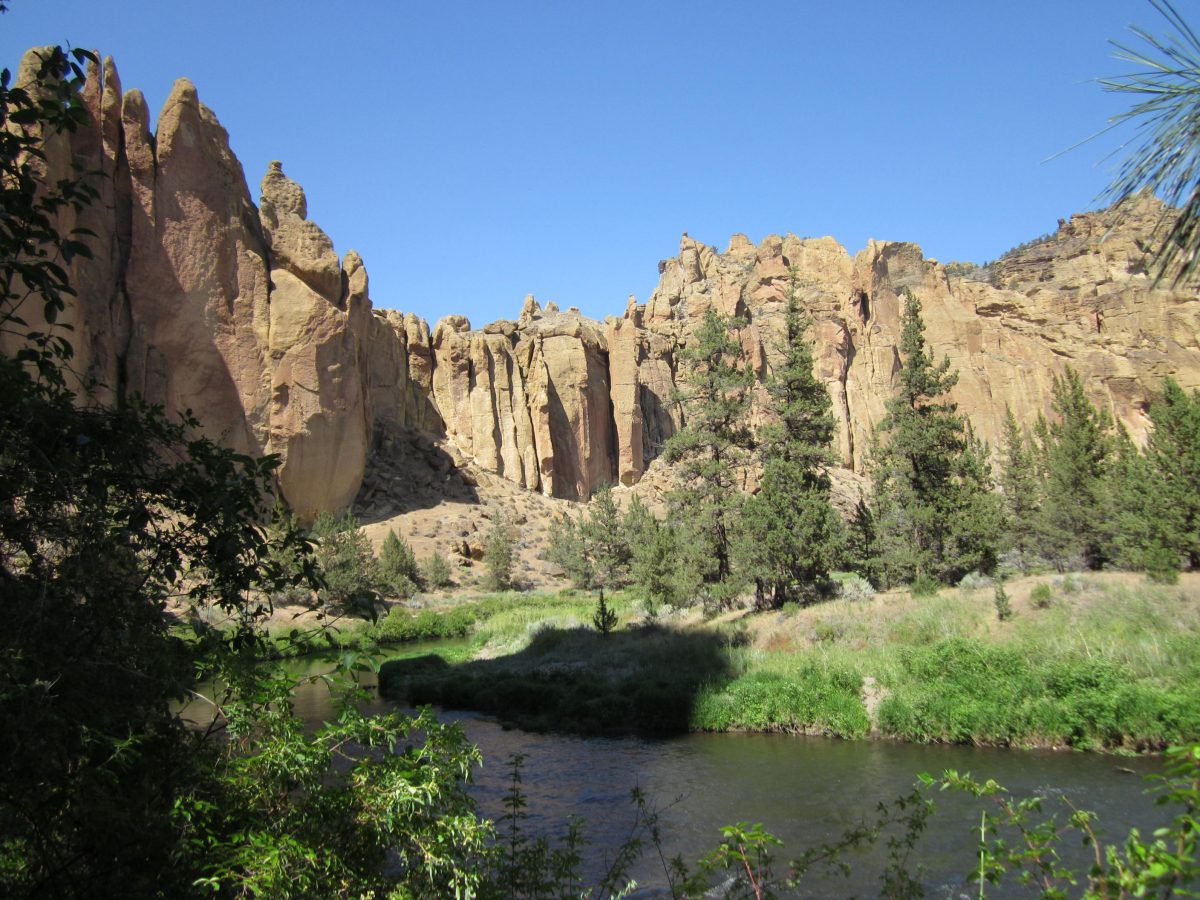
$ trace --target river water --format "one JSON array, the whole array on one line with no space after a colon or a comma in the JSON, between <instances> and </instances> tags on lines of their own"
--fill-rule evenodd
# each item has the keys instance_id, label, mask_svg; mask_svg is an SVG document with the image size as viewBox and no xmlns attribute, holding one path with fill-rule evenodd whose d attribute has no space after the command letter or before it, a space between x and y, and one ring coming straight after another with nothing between
<instances>
[{"instance_id":1,"label":"river water","mask_svg":"<svg viewBox=\"0 0 1200 900\"><path fill-rule=\"evenodd\" d=\"M1017 796L1044 795L1046 811L1065 821L1070 812L1063 799L1099 814L1102 835L1121 837L1134 825L1146 832L1163 820L1144 777L1160 770L1162 760L1047 751L1019 751L786 736L693 734L669 739L594 738L526 733L471 714L445 712L442 718L458 722L485 757L471 790L484 816L499 817L510 782L510 756L525 754L522 788L528 800L529 832L557 836L569 815L584 816L591 879L604 871L604 858L627 836L635 816L629 793L639 787L662 813L666 850L692 861L718 843L721 825L756 821L785 842L777 857L784 861L803 848L831 840L875 813L877 804L909 791L921 771L937 775L949 768L997 780ZM979 888L965 879L976 855L981 804L960 794L935 793L936 811L914 857L925 867L922 881L930 897L977 897ZM884 850L850 856L856 871L850 882L834 876L812 875L796 896L831 897L877 895ZM310 722L324 721L332 710L327 686L318 682L300 686L295 699L297 711ZM633 873L643 887L666 883L657 855L647 855ZM296 675L332 670L332 663L304 660L287 664ZM1087 859L1076 837L1064 842L1063 855L1085 868ZM1032 895L1032 889L989 890L988 897ZM386 710L391 704L379 697L370 704L374 711Z\"/></svg>"}]
</instances>

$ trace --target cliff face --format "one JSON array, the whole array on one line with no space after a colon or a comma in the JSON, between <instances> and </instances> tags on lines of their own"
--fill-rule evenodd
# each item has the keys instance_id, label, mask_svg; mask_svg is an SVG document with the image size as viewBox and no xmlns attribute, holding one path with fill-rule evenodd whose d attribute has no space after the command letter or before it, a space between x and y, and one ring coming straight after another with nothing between
<instances>
[{"instance_id":1,"label":"cliff face","mask_svg":"<svg viewBox=\"0 0 1200 900\"><path fill-rule=\"evenodd\" d=\"M173 410L192 409L212 435L245 452L281 454L281 490L301 516L345 508L356 497L369 456L407 445L389 438L405 429L444 439L452 452L529 490L581 499L603 482L635 484L681 421L670 394L681 377L679 356L709 308L747 320L739 338L760 377L778 354L791 273L814 321L818 375L828 386L838 421L837 450L846 469L862 473L872 435L899 370L900 290L907 286L922 300L931 350L950 358L960 376L953 396L985 439L996 441L1006 405L1026 424L1049 411L1051 381L1069 364L1081 372L1092 396L1140 439L1146 435L1148 400L1167 374L1188 388L1200 386L1200 303L1194 290L1152 290L1142 259L1165 212L1152 198L1070 219L1055 234L992 265L990 283L952 275L913 244L873 242L853 258L831 238L767 237L758 247L736 234L723 254L684 235L677 257L660 262L661 282L648 300L600 323L527 297L519 318L474 330L462 316L446 316L432 329L416 316L372 309L365 266L352 250L340 262L327 235L307 217L305 193L272 162L256 209L222 127L188 81L177 81L152 134L142 94L122 91L111 59L90 74L85 94L94 124L49 148L48 176L65 177L73 160L94 173L101 201L64 226L86 225L96 233L95 258L71 263L79 298L70 315L79 373L99 379L98 400L133 390Z\"/></svg>"}]
</instances>

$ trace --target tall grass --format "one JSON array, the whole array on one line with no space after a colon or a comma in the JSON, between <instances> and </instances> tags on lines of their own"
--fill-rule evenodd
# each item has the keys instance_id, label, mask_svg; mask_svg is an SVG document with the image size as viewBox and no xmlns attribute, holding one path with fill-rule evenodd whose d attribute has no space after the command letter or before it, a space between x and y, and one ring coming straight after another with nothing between
<instances>
[{"instance_id":1,"label":"tall grass","mask_svg":"<svg viewBox=\"0 0 1200 900\"><path fill-rule=\"evenodd\" d=\"M413 674L397 667L394 682L414 700L481 709L530 727L586 731L748 730L823 733L859 738L872 730L904 740L1142 750L1200 737L1200 603L1183 589L1088 578L1009 582L1016 617L998 622L990 590L961 589L918 600L898 591L861 602L842 600L725 623L685 626L632 626L637 599L622 593L611 598L624 626L606 638L587 627L596 604L593 595L567 592L514 599L512 595L482 597L470 604L475 663ZM1049 584L1053 599L1044 609L1029 601L1036 583ZM874 678L872 722L862 695L866 676Z\"/></svg>"}]
</instances>

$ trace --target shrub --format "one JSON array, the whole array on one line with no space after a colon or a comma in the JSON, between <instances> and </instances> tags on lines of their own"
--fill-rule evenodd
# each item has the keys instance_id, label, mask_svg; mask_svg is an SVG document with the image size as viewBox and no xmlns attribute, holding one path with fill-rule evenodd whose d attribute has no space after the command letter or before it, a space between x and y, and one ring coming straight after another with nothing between
<instances>
[{"instance_id":1,"label":"shrub","mask_svg":"<svg viewBox=\"0 0 1200 900\"><path fill-rule=\"evenodd\" d=\"M796 732L819 732L848 737L861 737L868 731L870 724L861 700L862 678L856 671L808 665L789 675L766 671L750 673L723 685L710 684L701 690L695 702L690 723L694 729L713 731L750 730Z\"/></svg>"},{"instance_id":2,"label":"shrub","mask_svg":"<svg viewBox=\"0 0 1200 900\"><path fill-rule=\"evenodd\" d=\"M911 595L915 598L926 598L936 596L940 588L939 581L928 575L922 574L912 581L910 588Z\"/></svg>"},{"instance_id":3,"label":"shrub","mask_svg":"<svg viewBox=\"0 0 1200 900\"><path fill-rule=\"evenodd\" d=\"M1066 594L1073 594L1081 592L1088 585L1083 576L1076 572L1071 572L1066 574L1054 576L1051 580L1052 586Z\"/></svg>"},{"instance_id":4,"label":"shrub","mask_svg":"<svg viewBox=\"0 0 1200 900\"><path fill-rule=\"evenodd\" d=\"M961 590L967 591L971 591L988 587L993 584L993 580L989 576L976 572L970 572L961 579L958 586Z\"/></svg>"},{"instance_id":5,"label":"shrub","mask_svg":"<svg viewBox=\"0 0 1200 900\"><path fill-rule=\"evenodd\" d=\"M464 606L455 607L445 611L425 610L415 613L395 605L373 628L370 635L377 643L399 643L462 637L469 632L475 621L475 614L471 608Z\"/></svg>"},{"instance_id":6,"label":"shrub","mask_svg":"<svg viewBox=\"0 0 1200 900\"><path fill-rule=\"evenodd\" d=\"M844 633L844 626L839 623L836 623L825 620L818 620L814 625L810 637L814 643L824 643L833 642L839 639Z\"/></svg>"},{"instance_id":7,"label":"shrub","mask_svg":"<svg viewBox=\"0 0 1200 900\"><path fill-rule=\"evenodd\" d=\"M1052 599L1052 592L1049 584L1041 583L1036 586L1031 593L1030 597L1033 607L1039 609L1046 609L1051 605Z\"/></svg>"},{"instance_id":8,"label":"shrub","mask_svg":"<svg viewBox=\"0 0 1200 900\"><path fill-rule=\"evenodd\" d=\"M855 574L843 580L839 587L839 596L844 599L853 602L867 601L873 598L877 592L874 587L867 579Z\"/></svg>"}]
</instances>

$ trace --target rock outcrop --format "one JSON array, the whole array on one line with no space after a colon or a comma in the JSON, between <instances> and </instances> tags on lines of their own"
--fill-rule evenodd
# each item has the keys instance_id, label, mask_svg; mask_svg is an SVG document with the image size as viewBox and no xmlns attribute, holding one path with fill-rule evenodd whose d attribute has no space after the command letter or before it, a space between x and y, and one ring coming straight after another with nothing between
<instances>
[{"instance_id":1,"label":"rock outcrop","mask_svg":"<svg viewBox=\"0 0 1200 900\"><path fill-rule=\"evenodd\" d=\"M402 433L437 439L458 462L469 461L523 488L563 498L586 498L600 483L636 484L682 421L672 393L686 375L680 354L709 308L745 320L739 336L750 364L764 378L779 354L788 290L797 289L812 317L817 373L828 387L838 424L836 449L847 474L864 472L869 445L897 376L901 291L909 287L921 300L931 350L949 357L960 375L953 396L983 438L996 441L1006 406L1027 424L1049 411L1052 378L1070 364L1082 374L1091 394L1140 440L1146 436L1148 402L1167 374L1189 389L1200 385L1200 301L1195 290L1155 287L1145 270L1144 254L1168 212L1150 197L1062 222L1057 232L985 268L940 265L913 244L872 241L854 257L831 238L768 237L757 245L736 234L723 253L684 234L678 256L659 263L660 283L644 305L630 298L623 315L598 322L527 296L517 319L474 329L463 316L446 316L432 328L412 314L373 309L364 262L351 250L339 261L329 237L307 217L305 192L272 162L256 208L224 130L187 80L177 81L151 133L149 112L139 91L123 93L111 59L90 72L84 95L93 123L48 147L47 177L64 177L74 159L93 172L100 201L61 224L95 231L94 259L71 262L79 297L69 313L81 374L99 381L99 400L133 390L174 411L192 409L212 435L247 453L279 453L281 491L302 518L348 506L357 494L367 461L412 445Z\"/></svg>"}]
</instances>

